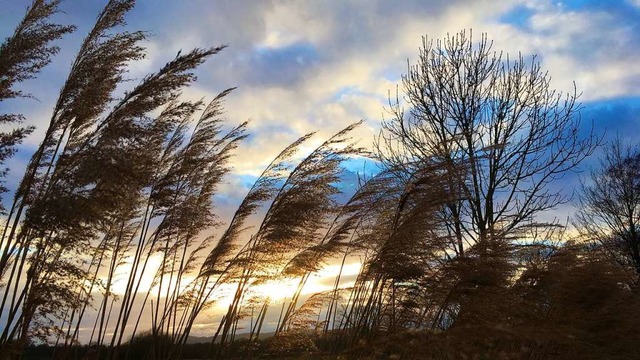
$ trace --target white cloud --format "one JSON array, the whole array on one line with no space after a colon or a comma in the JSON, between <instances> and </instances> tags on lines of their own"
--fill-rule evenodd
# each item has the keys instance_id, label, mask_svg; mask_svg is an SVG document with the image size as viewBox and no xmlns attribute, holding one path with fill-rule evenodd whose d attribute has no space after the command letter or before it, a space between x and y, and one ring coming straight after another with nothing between
<instances>
[{"instance_id":1,"label":"white cloud","mask_svg":"<svg viewBox=\"0 0 640 360\"><path fill-rule=\"evenodd\" d=\"M385 1L354 1L320 2L295 1L277 2L250 2L244 1L204 3L192 2L146 8L136 15L149 20L143 25L155 35L146 44L149 54L146 60L131 64L129 77L139 78L173 58L178 50L229 43L230 47L206 63L198 70L199 82L184 92L185 98L210 99L220 90L233 86L240 86L227 100L227 117L230 123L238 123L248 118L253 120L250 126L251 140L240 146L233 170L240 174L256 174L286 145L305 133L320 130L317 141L362 118L368 121L355 134L365 145L371 143L387 103L387 93L395 91L400 75L406 71L407 61L415 62L422 36L428 34L432 40L466 29L473 29L476 40L483 31L494 41L494 49L514 54L521 52L526 56L539 53L543 66L553 78L553 86L565 90L572 89L574 80L584 93L582 100L587 101L640 94L640 69L635 64L640 53L639 37L628 23L618 19L621 15L604 7L593 9L574 9L553 1L516 0L510 1L406 1L392 5ZM28 123L40 125L37 132L27 140L31 146L39 143L55 97L48 91L43 95L35 85L33 92L43 102L25 107ZM523 6L531 15L524 24L503 24L502 16ZM304 44L310 53L298 54L291 48L297 44ZM82 12L74 14L71 4L63 4L69 7L69 16L86 16ZM130 28L137 28L137 18L129 18ZM62 57L68 59L74 51L64 49ZM60 84L45 83L48 89L55 90ZM258 49L266 54L260 58L255 57ZM64 71L64 66L57 65L56 72ZM639 0L627 0L637 6Z\"/></svg>"}]
</instances>

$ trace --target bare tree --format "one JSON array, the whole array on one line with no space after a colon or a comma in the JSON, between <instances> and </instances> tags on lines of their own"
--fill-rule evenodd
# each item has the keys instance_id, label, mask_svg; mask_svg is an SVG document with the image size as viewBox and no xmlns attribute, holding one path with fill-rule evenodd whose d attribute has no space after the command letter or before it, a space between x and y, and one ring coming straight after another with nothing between
<instances>
[{"instance_id":1,"label":"bare tree","mask_svg":"<svg viewBox=\"0 0 640 360\"><path fill-rule=\"evenodd\" d=\"M601 245L621 264L631 267L640 275L640 149L636 147L624 146L619 139L606 146L604 155L600 161L600 168L591 172L589 182L583 184L579 203L580 209L576 217L576 224L584 236Z\"/></svg>"},{"instance_id":2,"label":"bare tree","mask_svg":"<svg viewBox=\"0 0 640 360\"><path fill-rule=\"evenodd\" d=\"M391 119L385 121L376 145L383 160L391 166L411 172L440 163L448 190L452 195L441 214L457 244L454 250L463 255L465 247L523 229L535 220L535 215L570 200L564 193L549 186L591 154L598 141L593 135L580 137L581 126L579 96L576 91L567 94L551 89L549 76L541 67L535 56L528 62L520 55L514 60L504 53L492 51L492 43L483 35L478 43L474 43L470 32L463 31L435 42L424 37L417 64L409 66L407 74L402 77L403 98L398 95L390 103Z\"/></svg>"}]
</instances>

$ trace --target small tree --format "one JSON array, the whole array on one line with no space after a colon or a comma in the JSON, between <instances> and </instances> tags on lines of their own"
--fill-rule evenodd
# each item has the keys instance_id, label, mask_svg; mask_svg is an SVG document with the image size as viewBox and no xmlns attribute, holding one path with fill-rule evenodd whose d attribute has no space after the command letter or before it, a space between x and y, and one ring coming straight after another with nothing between
<instances>
[{"instance_id":1,"label":"small tree","mask_svg":"<svg viewBox=\"0 0 640 360\"><path fill-rule=\"evenodd\" d=\"M383 130L377 141L378 151L383 161L391 168L414 174L424 168L439 165L450 197L443 208L442 218L455 242L454 250L461 256L468 246L490 239L502 239L533 224L535 215L570 200L562 192L551 189L549 185L575 167L592 152L597 142L594 136L580 137L580 108L577 91L565 95L551 88L550 79L534 56L529 63L520 55L514 60L502 53L493 51L491 43L484 34L476 45L469 34L464 31L436 42L424 38L417 65L409 65L408 73L402 77L403 105L399 96L390 103L391 119L383 122Z\"/></svg>"},{"instance_id":2,"label":"small tree","mask_svg":"<svg viewBox=\"0 0 640 360\"><path fill-rule=\"evenodd\" d=\"M587 238L601 244L620 263L631 267L640 275L640 150L636 147L624 146L619 139L607 146L599 169L591 172L589 182L582 185L580 203L580 210L576 218L576 225Z\"/></svg>"}]
</instances>

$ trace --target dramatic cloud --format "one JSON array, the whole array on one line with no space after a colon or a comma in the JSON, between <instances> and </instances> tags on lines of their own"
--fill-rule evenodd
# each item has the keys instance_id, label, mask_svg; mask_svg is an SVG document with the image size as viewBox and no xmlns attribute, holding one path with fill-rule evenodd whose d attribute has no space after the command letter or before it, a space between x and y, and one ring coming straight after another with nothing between
<instances>
[{"instance_id":1,"label":"dramatic cloud","mask_svg":"<svg viewBox=\"0 0 640 360\"><path fill-rule=\"evenodd\" d=\"M229 48L203 66L199 73L200 81L184 95L191 97L209 97L230 86L240 87L227 103L229 121L237 122L250 118L253 137L239 151L237 173L254 174L285 144L306 132L319 130L321 138L363 117L367 123L357 132L364 144L369 144L383 114L388 92L393 92L409 61L415 58L424 34L433 40L464 29L472 29L476 39L485 31L494 43L494 50L509 52L513 58L520 52L527 58L536 54L553 77L555 88L571 90L575 81L587 109L592 103L640 96L640 69L635 64L640 52L639 9L637 1L604 2L598 1L406 1L397 4L381 1L223 1L205 2L141 1L128 18L128 27L149 30L153 36L147 44L149 55L144 61L132 65L129 76L137 79L172 58L179 50L228 43ZM63 51L40 79L24 85L40 102L26 100L7 104L10 110L26 112L30 123L43 126L78 43L102 5L98 2L63 3L65 14L58 14L59 22L79 24L79 32L63 41ZM8 34L29 2L11 1L2 17L0 32ZM613 125L604 119L595 119L598 128L622 126L633 119L625 118ZM41 133L35 133L26 145L33 145L39 141Z\"/></svg>"}]
</instances>

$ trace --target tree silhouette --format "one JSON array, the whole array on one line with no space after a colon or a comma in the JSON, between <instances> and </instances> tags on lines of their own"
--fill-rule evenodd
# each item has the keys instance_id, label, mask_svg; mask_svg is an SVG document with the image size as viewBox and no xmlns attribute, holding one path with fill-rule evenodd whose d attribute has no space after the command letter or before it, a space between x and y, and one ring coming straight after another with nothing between
<instances>
[{"instance_id":1,"label":"tree silhouette","mask_svg":"<svg viewBox=\"0 0 640 360\"><path fill-rule=\"evenodd\" d=\"M564 95L550 87L550 79L534 56L529 63L521 55L513 61L509 56L492 50L491 43L484 34L478 43L474 43L471 35L464 31L435 42L424 37L417 65L411 65L402 79L403 97L397 96L390 108L392 117L384 122L377 146L383 160L396 168L405 168L410 172L432 163L441 164L451 199L443 208L441 217L458 243L453 250L463 255L465 246L502 238L531 224L537 214L567 201L568 197L560 191L551 189L548 184L557 180L591 154L597 142L593 136L581 137L578 96L576 92Z\"/></svg>"},{"instance_id":2,"label":"tree silhouette","mask_svg":"<svg viewBox=\"0 0 640 360\"><path fill-rule=\"evenodd\" d=\"M588 239L604 247L619 262L634 269L640 275L640 212L640 152L636 147L624 146L619 138L607 146L603 157L600 161L600 168L590 173L589 182L583 183L579 202L580 210L576 217L576 225Z\"/></svg>"}]
</instances>

